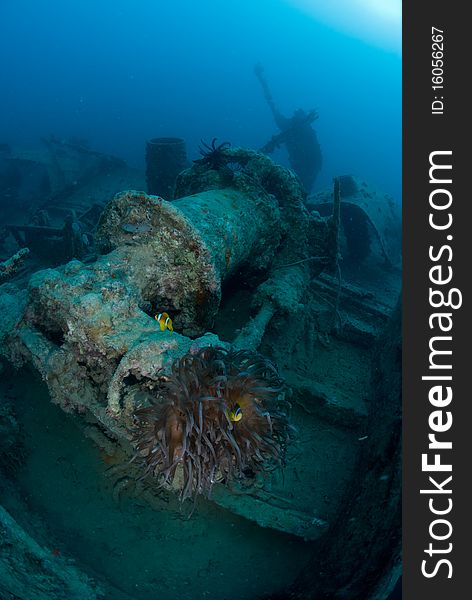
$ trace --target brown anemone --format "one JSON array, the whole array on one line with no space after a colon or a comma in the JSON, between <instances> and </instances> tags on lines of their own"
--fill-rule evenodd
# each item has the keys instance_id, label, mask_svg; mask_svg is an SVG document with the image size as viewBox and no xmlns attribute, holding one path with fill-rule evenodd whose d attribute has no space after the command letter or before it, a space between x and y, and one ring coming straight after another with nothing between
<instances>
[{"instance_id":1,"label":"brown anemone","mask_svg":"<svg viewBox=\"0 0 472 600\"><path fill-rule=\"evenodd\" d=\"M179 482L181 500L195 498L198 494L209 495L215 481L221 480L227 483L232 480L253 477L257 472L270 470L283 466L286 448L293 431L289 423L289 405L283 398L284 385L272 363L261 355L247 351L227 351L221 348L206 347L194 354L189 353L174 362L170 374L162 378L154 397L150 399L150 405L136 410L134 417L134 439L137 455L144 463L144 476L155 476L161 485ZM242 416L236 422L233 416L239 405Z\"/></svg>"}]
</instances>

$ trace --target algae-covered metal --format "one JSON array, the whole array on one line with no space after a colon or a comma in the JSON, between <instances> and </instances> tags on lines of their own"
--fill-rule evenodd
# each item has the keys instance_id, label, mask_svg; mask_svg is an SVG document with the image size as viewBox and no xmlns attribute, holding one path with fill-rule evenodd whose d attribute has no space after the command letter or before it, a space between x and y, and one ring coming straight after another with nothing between
<instances>
[{"instance_id":1,"label":"algae-covered metal","mask_svg":"<svg viewBox=\"0 0 472 600\"><path fill-rule=\"evenodd\" d=\"M153 388L179 358L209 346L259 349L274 361L292 388L293 422L300 433L282 477L255 478L249 486L215 484L211 497L216 503L261 525L313 540L321 538L338 516L348 484L353 479L366 424L370 374L370 345L386 318L388 307L366 307L365 295L319 275L332 256L330 223L318 216L310 218L303 204L303 193L294 175L257 153L237 149L224 151L223 164L217 171L198 164L181 174L175 188L179 197L171 203L143 192L128 191L118 194L107 206L99 222L96 242L102 254L92 263L73 261L56 269L40 270L31 279L26 297L9 286L0 297L0 304L10 312L8 331L2 328L2 354L16 364L31 363L45 379L52 399L66 411L78 413L85 420L88 436L120 446L123 453L133 456L130 431L134 411L141 405L143 392ZM212 331L216 315L220 321L244 308L236 289L233 310L230 297L221 305L222 287L236 276L252 282L251 300L242 330L224 341ZM173 319L174 331L162 330L154 316L165 311ZM343 379L333 378L332 369L343 369ZM348 314L341 327L339 312ZM334 337L333 319L337 325Z\"/></svg>"}]
</instances>

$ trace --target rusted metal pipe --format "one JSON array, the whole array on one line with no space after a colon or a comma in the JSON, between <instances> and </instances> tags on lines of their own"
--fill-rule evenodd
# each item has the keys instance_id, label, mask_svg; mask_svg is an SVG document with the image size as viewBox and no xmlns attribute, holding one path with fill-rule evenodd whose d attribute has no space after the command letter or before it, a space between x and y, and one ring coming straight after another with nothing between
<instances>
[{"instance_id":1,"label":"rusted metal pipe","mask_svg":"<svg viewBox=\"0 0 472 600\"><path fill-rule=\"evenodd\" d=\"M245 264L249 270L252 263L269 265L279 243L282 229L280 211L275 199L266 201L234 189L227 188L202 192L170 203L156 196L149 196L141 192L129 191L119 194L106 208L100 221L97 234L97 245L108 257L98 259L120 273L135 290L141 306L149 314L166 311L174 318L176 329L187 335L200 335L211 327L220 304L222 283Z\"/></svg>"}]
</instances>

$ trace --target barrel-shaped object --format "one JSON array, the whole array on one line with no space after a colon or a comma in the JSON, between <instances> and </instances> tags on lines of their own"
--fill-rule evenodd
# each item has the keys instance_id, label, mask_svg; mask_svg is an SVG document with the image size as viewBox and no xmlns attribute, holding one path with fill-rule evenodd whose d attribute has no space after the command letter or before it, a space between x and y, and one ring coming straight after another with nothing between
<instances>
[{"instance_id":1,"label":"barrel-shaped object","mask_svg":"<svg viewBox=\"0 0 472 600\"><path fill-rule=\"evenodd\" d=\"M167 200L173 199L173 193L175 181L177 176L180 172L188 167L188 163L185 143L184 139L171 137L160 137L151 139L146 142L146 174L147 190L149 194L161 196Z\"/></svg>"}]
</instances>

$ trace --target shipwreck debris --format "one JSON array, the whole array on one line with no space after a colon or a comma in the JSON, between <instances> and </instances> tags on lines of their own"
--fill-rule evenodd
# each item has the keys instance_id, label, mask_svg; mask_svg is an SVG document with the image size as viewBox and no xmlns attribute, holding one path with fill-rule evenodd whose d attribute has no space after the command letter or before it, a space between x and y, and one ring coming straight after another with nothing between
<instances>
[{"instance_id":1,"label":"shipwreck debris","mask_svg":"<svg viewBox=\"0 0 472 600\"><path fill-rule=\"evenodd\" d=\"M13 277L23 263L26 258L30 252L29 248L25 247L22 248L12 256L8 259L0 263L0 284L4 282Z\"/></svg>"},{"instance_id":2,"label":"shipwreck debris","mask_svg":"<svg viewBox=\"0 0 472 600\"><path fill-rule=\"evenodd\" d=\"M343 255L345 262L349 261L355 264L361 264L370 256L375 257L388 268L398 267L401 260L401 221L400 208L391 197L380 192L361 179L348 175L338 177L341 202L340 209L340 218L342 226L343 240ZM331 189L327 188L309 196L307 200L308 208L317 212L322 216L327 216L333 212L333 200Z\"/></svg>"},{"instance_id":3,"label":"shipwreck debris","mask_svg":"<svg viewBox=\"0 0 472 600\"><path fill-rule=\"evenodd\" d=\"M338 256L336 217L309 214L304 204L304 193L295 175L255 151L224 147L219 151L218 164L198 161L178 176L173 202L138 191L123 191L111 200L101 215L95 235L98 258L87 263L75 259L57 268L40 271L31 276L28 290L2 289L0 305L7 307L10 321L1 331L0 354L16 366L27 363L33 366L45 380L51 397L64 411L77 413L90 432L90 424L117 446L118 454L133 457L132 434L133 416L183 356L196 355L204 348L248 349L264 353L284 369L292 353L289 346L316 334L314 323L324 319L324 308L306 306L315 293L336 304L333 294L339 294L340 309L350 304L344 281L339 293L339 282L331 277L317 291L315 287L325 269L335 267ZM293 505L284 488L271 481L267 488L241 489L216 485L213 501L261 524L314 540L325 533L336 505L326 507L321 496L313 508L311 483L305 480ZM319 404L316 410L307 405L305 416L331 415L333 423L356 424L355 431L339 433L347 472L355 459L350 443L351 433L358 437L364 418L362 399L358 399L359 376L347 377L342 396L333 394L330 385L320 385L316 395L306 401ZM223 286L243 276L250 282L252 303L250 317L232 344L222 341L212 330L215 318L219 311ZM300 379L292 378L299 409L304 386L309 386L311 372L299 363ZM175 332L161 331L153 316L162 312L172 316ZM314 451L310 447L298 464L297 473L312 473ZM328 469L318 474L316 484L329 488L331 473ZM294 323L289 335L278 335L287 322ZM339 356L348 343L339 331ZM238 493L244 497L244 502L233 500ZM321 437L317 451L324 452Z\"/></svg>"}]
</instances>

